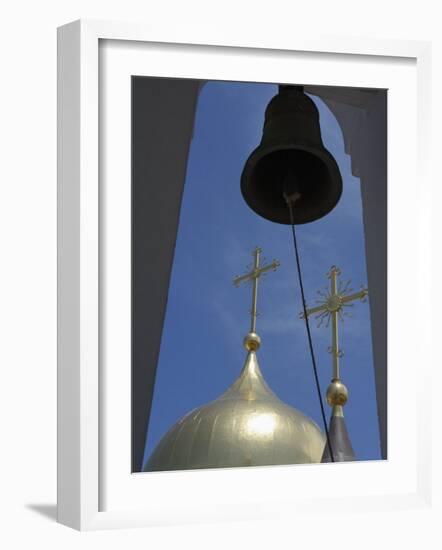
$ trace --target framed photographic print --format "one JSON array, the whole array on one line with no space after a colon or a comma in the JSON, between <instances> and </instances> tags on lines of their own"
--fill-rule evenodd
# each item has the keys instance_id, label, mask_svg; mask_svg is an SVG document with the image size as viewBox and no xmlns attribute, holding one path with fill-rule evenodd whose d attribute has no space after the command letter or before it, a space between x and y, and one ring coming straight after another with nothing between
<instances>
[{"instance_id":1,"label":"framed photographic print","mask_svg":"<svg viewBox=\"0 0 442 550\"><path fill-rule=\"evenodd\" d=\"M289 44L203 44L196 39L159 37L137 25L82 21L59 28L59 447L59 521L80 530L264 517L282 517L325 509L339 501L342 513L356 506L364 510L424 505L429 493L429 470L424 463L429 442L424 421L426 406L412 368L425 351L425 323L416 322L429 289L425 268L429 251L423 246L428 230L424 197L429 195L422 144L427 141L425 83L428 76L428 45L421 43L318 39L313 43L299 36ZM406 212L415 212L415 222L411 228Z\"/></svg>"}]
</instances>

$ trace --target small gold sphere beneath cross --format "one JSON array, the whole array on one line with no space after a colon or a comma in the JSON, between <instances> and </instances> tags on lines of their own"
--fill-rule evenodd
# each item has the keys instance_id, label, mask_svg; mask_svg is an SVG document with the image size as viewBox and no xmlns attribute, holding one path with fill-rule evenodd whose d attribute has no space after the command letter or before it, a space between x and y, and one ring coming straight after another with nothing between
<instances>
[{"instance_id":1,"label":"small gold sphere beneath cross","mask_svg":"<svg viewBox=\"0 0 442 550\"><path fill-rule=\"evenodd\" d=\"M261 344L261 340L258 334L257 334L253 332L249 332L245 337L243 342L245 347L247 351L257 351L259 348Z\"/></svg>"},{"instance_id":2,"label":"small gold sphere beneath cross","mask_svg":"<svg viewBox=\"0 0 442 550\"><path fill-rule=\"evenodd\" d=\"M330 406L341 406L345 405L348 399L348 392L347 388L340 379L334 378L331 382L327 390L326 395L327 401Z\"/></svg>"}]
</instances>

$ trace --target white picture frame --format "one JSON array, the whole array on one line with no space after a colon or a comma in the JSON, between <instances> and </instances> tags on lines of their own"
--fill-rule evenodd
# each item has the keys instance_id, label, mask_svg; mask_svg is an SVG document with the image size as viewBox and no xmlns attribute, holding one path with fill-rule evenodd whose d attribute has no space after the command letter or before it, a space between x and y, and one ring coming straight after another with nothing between
<instances>
[{"instance_id":1,"label":"white picture frame","mask_svg":"<svg viewBox=\"0 0 442 550\"><path fill-rule=\"evenodd\" d=\"M430 434L425 420L430 414L430 404L422 390L429 383L431 359L422 360L419 383L405 385L401 390L414 392L416 403L406 405L413 432L412 457L404 455L401 465L393 460L385 467L383 463L346 465L345 475L340 468L342 494L336 495L336 486L330 469L319 471L303 466L302 476L317 482L309 498L305 488L300 496L289 496L279 489L295 472L291 466L243 470L159 473L164 475L151 478L148 501L156 506L141 505L139 495L131 500L131 491L139 491L142 475L127 474L129 489L122 489L121 500L114 498L111 506L104 509L100 486L103 482L103 433L100 415L104 412L101 403L100 325L101 239L99 217L100 208L99 59L100 40L123 41L127 44L166 44L179 55L180 50L199 48L208 64L215 49L227 52L231 59L248 53L279 56L281 67L288 63L292 52L309 52L327 63L335 57L362 63L362 57L390 60L412 59L416 67L417 96L411 89L412 111L417 113L417 148L412 144L417 161L418 181L414 197L403 200L418 204L415 242L418 260L412 275L419 285L415 307L420 307L422 323L418 327L412 324L408 329L419 331L419 342L409 354L411 363L414 357L428 355L430 332L425 326L431 286L430 258L431 254L430 216L431 188L427 168L431 106L428 96L430 73L430 44L423 42L368 40L346 37L309 38L298 33L289 42L266 44L263 38L252 43L230 38L222 43L212 44L197 36L156 36L152 29L141 25L114 22L76 21L60 28L58 36L58 267L59 271L58 328L58 521L80 530L159 525L190 522L277 517L298 513L319 513L337 502L342 515L355 508L366 511L427 506L431 497ZM235 483L248 489L248 497L230 502L227 494L210 503L210 492L204 493L204 487L226 485L226 474ZM382 491L375 485L363 494L351 493L355 480L361 476L394 477L394 471L399 472L391 486ZM192 488L196 495L193 502L173 501L170 496L174 486L179 486L181 495ZM186 76L163 67L164 76ZM252 491L257 483L261 484L261 497ZM402 177L410 183L417 179L404 173ZM403 217L395 216L398 227L405 222ZM392 422L398 421L398 415L393 415Z\"/></svg>"}]
</instances>

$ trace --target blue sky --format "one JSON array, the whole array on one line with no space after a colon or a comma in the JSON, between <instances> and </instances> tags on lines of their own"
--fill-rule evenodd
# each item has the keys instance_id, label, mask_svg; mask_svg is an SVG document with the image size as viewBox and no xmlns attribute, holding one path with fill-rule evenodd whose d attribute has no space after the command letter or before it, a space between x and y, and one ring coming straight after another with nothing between
<instances>
[{"instance_id":1,"label":"blue sky","mask_svg":"<svg viewBox=\"0 0 442 550\"><path fill-rule=\"evenodd\" d=\"M304 326L298 315L302 308L289 227L264 220L248 208L240 193L240 177L245 160L260 141L265 107L277 91L277 85L227 82L209 82L202 89L198 102L194 132L189 158L175 254L145 453L145 460L165 432L181 417L192 409L216 398L232 384L242 368L245 356L242 340L249 329L251 290L249 285L233 286L232 278L245 272L255 246L260 246L267 261L279 259L281 268L261 279L258 300L259 318L256 326L263 342L258 357L261 369L268 384L281 399L310 416L321 426L321 418ZM312 306L316 304L317 291L328 287L327 271L334 264L341 268L343 281L350 279L355 292L367 281L359 178L351 176L350 159L345 153L341 131L333 115L321 100L312 96L319 109L323 142L338 162L343 179L343 194L337 207L324 219L297 227L307 303ZM345 409L346 422L357 458L361 460L381 459L380 450L371 344L369 304L355 302L351 317L340 323L340 345L345 354L341 361L341 377L349 389L350 397ZM331 378L331 355L326 351L330 344L331 330L312 322L312 332L323 395Z\"/></svg>"}]
</instances>

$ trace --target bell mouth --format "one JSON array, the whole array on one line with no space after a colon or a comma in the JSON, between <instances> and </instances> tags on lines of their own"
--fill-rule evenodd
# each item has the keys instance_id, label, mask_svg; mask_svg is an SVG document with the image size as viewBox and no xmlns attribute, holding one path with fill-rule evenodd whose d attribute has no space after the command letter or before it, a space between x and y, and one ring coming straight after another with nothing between
<instances>
[{"instance_id":1,"label":"bell mouth","mask_svg":"<svg viewBox=\"0 0 442 550\"><path fill-rule=\"evenodd\" d=\"M317 220L329 213L337 204L342 193L342 180L338 166L332 155L325 149L319 150L315 147L287 145L284 149L279 143L274 149L260 146L252 152L245 165L241 178L241 192L249 207L259 215L273 222L290 225L291 221L289 209L284 197L284 193L288 185L296 189L300 196L293 206L293 218L295 224L303 224Z\"/></svg>"}]
</instances>

